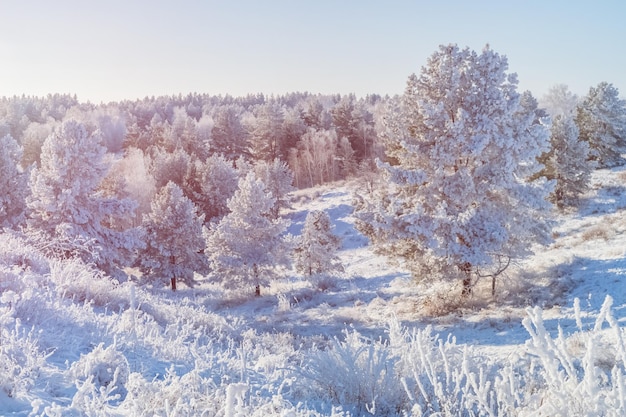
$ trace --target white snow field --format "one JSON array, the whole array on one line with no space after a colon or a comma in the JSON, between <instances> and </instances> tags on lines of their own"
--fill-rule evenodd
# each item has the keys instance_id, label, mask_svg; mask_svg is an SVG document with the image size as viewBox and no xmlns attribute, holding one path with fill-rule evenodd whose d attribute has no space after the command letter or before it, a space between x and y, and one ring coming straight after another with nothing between
<instances>
[{"instance_id":1,"label":"white snow field","mask_svg":"<svg viewBox=\"0 0 626 417\"><path fill-rule=\"evenodd\" d=\"M622 168L594 172L591 191L584 198L580 209L556 216L553 244L510 268L497 282L495 300L490 295L491 282L486 278L476 289L472 299L459 305L460 288L416 285L405 271L376 255L353 226L351 194L360 190L350 183L293 192L290 233L297 235L309 210L327 210L342 241L340 256L346 271L339 276L308 281L289 271L254 298L253 291L225 291L217 284L205 282L193 289L182 286L175 294L168 289L140 287L130 282L116 283L77 261L52 261L40 255L14 234L0 234L0 416L9 416L425 416L626 416L626 348L624 326L626 315L626 174Z\"/></svg>"}]
</instances>

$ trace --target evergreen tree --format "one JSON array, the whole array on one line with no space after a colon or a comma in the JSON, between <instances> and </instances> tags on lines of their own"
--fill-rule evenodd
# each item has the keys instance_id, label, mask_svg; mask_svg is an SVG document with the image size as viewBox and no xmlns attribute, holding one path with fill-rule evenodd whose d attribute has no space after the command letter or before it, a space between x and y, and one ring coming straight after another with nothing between
<instances>
[{"instance_id":1,"label":"evergreen tree","mask_svg":"<svg viewBox=\"0 0 626 417\"><path fill-rule=\"evenodd\" d=\"M266 185L266 189L271 193L275 200L274 205L271 210L271 215L275 218L279 218L280 210L288 207L287 194L295 190L293 186L293 174L285 162L275 158L273 162L269 162L261 161L254 166L254 171L257 177Z\"/></svg>"},{"instance_id":2,"label":"evergreen tree","mask_svg":"<svg viewBox=\"0 0 626 417\"><path fill-rule=\"evenodd\" d=\"M177 148L170 152L163 148L159 147L153 147L149 167L151 175L154 177L156 186L159 189L165 186L168 182L173 182L182 188L185 188L187 175L192 165L192 158L183 148Z\"/></svg>"},{"instance_id":3,"label":"evergreen tree","mask_svg":"<svg viewBox=\"0 0 626 417\"><path fill-rule=\"evenodd\" d=\"M26 198L28 194L27 175L21 168L19 164L22 157L22 149L14 139L9 135L0 138L0 228L14 228L23 223L25 219Z\"/></svg>"},{"instance_id":4,"label":"evergreen tree","mask_svg":"<svg viewBox=\"0 0 626 417\"><path fill-rule=\"evenodd\" d=\"M252 171L245 176L239 181L238 189L228 203L229 212L218 224L213 225L207 236L207 253L210 260L214 278L228 288L240 288L246 285L254 286L256 295L260 295L261 285L265 285L277 272L277 268L288 265L287 246L283 234L287 227L287 221L272 217L271 212L276 200Z\"/></svg>"},{"instance_id":5,"label":"evergreen tree","mask_svg":"<svg viewBox=\"0 0 626 417\"><path fill-rule=\"evenodd\" d=\"M593 161L589 161L589 142L580 141L578 129L572 116L558 115L554 118L551 130L551 150L542 157L545 161L545 167L539 174L556 181L554 190L550 199L560 208L577 205L579 196L587 190L592 170L594 166Z\"/></svg>"},{"instance_id":6,"label":"evergreen tree","mask_svg":"<svg viewBox=\"0 0 626 417\"><path fill-rule=\"evenodd\" d=\"M249 156L249 151L248 136L246 131L241 122L241 117L243 112L243 108L233 105L218 106L214 111L213 116L214 124L211 133L211 152L224 155L229 160L234 160L241 156Z\"/></svg>"},{"instance_id":7,"label":"evergreen tree","mask_svg":"<svg viewBox=\"0 0 626 417\"><path fill-rule=\"evenodd\" d=\"M507 74L507 59L486 47L481 54L449 44L443 47L429 58L419 77L410 76L401 104L392 108L387 117L385 134L388 145L388 162L380 165L388 184L376 191L370 200L360 200L358 215L360 229L370 237L378 249L392 259L403 262L416 280L441 279L462 283L462 294L469 294L475 281L485 269L498 268L499 260L521 257L530 253L530 243L535 241L546 242L549 238L547 216L550 205L545 201L550 190L542 181L529 182L527 178L541 169L535 159L547 146L548 130L540 124L535 124L536 114L521 107L515 76Z\"/></svg>"},{"instance_id":8,"label":"evergreen tree","mask_svg":"<svg viewBox=\"0 0 626 417\"><path fill-rule=\"evenodd\" d=\"M626 101L620 99L618 89L611 84L603 82L596 87L590 88L589 92L577 109L575 120L579 130L580 139L588 142L591 150L591 159L596 161L599 168L615 166L623 162L621 156L626 144Z\"/></svg>"},{"instance_id":9,"label":"evergreen tree","mask_svg":"<svg viewBox=\"0 0 626 417\"><path fill-rule=\"evenodd\" d=\"M284 121L283 110L281 106L276 103L266 103L259 107L249 129L249 140L252 157L257 160L272 161L280 156L284 137L283 125Z\"/></svg>"},{"instance_id":10,"label":"evergreen tree","mask_svg":"<svg viewBox=\"0 0 626 417\"><path fill-rule=\"evenodd\" d=\"M39 243L55 254L61 256L79 255L86 261L94 262L111 273L117 267L129 265L137 248L141 246L139 230L132 228L122 228L120 219L132 217L137 204L129 199L106 196L99 188L109 170L109 164L105 157L106 149L101 142L101 136L97 131L90 136L83 125L73 120L67 120L58 131L47 138L42 148L41 159L41 167L32 170L29 183L31 194L27 201L29 212L28 227L33 237L40 237Z\"/></svg>"},{"instance_id":11,"label":"evergreen tree","mask_svg":"<svg viewBox=\"0 0 626 417\"><path fill-rule=\"evenodd\" d=\"M306 275L311 276L318 274L337 272L343 270L337 252L340 246L340 239L332 233L332 226L329 215L323 211L312 211L307 215L301 235L298 240L294 252L294 265L297 271Z\"/></svg>"},{"instance_id":12,"label":"evergreen tree","mask_svg":"<svg viewBox=\"0 0 626 417\"><path fill-rule=\"evenodd\" d=\"M343 97L332 109L331 111L333 123L338 139L347 138L355 152L359 160L362 158L365 152L363 145L359 139L358 126L358 119L354 116L358 116L358 112L355 111L355 99L354 95L349 95Z\"/></svg>"},{"instance_id":13,"label":"evergreen tree","mask_svg":"<svg viewBox=\"0 0 626 417\"><path fill-rule=\"evenodd\" d=\"M189 286L195 285L194 272L207 273L208 262L204 253L205 243L203 233L203 225L204 215L198 215L195 205L183 193L180 187L171 181L155 195L151 205L151 211L143 219L143 225L146 235L146 246L139 259L139 266L144 275L149 279L162 280L171 284L172 291L176 289L176 282L180 281Z\"/></svg>"},{"instance_id":14,"label":"evergreen tree","mask_svg":"<svg viewBox=\"0 0 626 417\"><path fill-rule=\"evenodd\" d=\"M555 117L558 115L563 115L571 117L575 115L578 104L578 97L569 90L566 84L558 84L551 87L546 94L542 97L541 102L542 105L547 111L550 116Z\"/></svg>"},{"instance_id":15,"label":"evergreen tree","mask_svg":"<svg viewBox=\"0 0 626 417\"><path fill-rule=\"evenodd\" d=\"M188 187L192 190L190 198L194 201L199 210L205 217L205 222L220 219L228 213L227 202L234 194L237 189L239 174L237 169L233 167L233 163L225 159L222 155L214 154L205 161L195 161L190 177L187 181Z\"/></svg>"}]
</instances>

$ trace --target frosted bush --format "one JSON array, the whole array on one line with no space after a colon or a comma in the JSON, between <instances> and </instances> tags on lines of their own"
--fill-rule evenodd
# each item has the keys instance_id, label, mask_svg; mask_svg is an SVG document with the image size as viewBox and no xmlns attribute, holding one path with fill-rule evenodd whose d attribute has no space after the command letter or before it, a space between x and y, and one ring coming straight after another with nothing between
<instances>
[{"instance_id":1,"label":"frosted bush","mask_svg":"<svg viewBox=\"0 0 626 417\"><path fill-rule=\"evenodd\" d=\"M0 235L0 268L4 268L16 271L29 271L38 274L46 274L49 270L48 260L37 250L26 242L26 240L17 233L4 230Z\"/></svg>"},{"instance_id":2,"label":"frosted bush","mask_svg":"<svg viewBox=\"0 0 626 417\"><path fill-rule=\"evenodd\" d=\"M326 350L312 352L305 362L305 366L301 372L306 381L312 384L315 388L314 394L330 401L335 405L349 406L358 415L363 415L367 410L379 412L381 416L399 412L403 407L406 401L406 394L396 373L395 367L398 363L398 357L393 355L387 344L380 341L369 341L356 332L345 332L345 341L341 341L336 338L332 339L330 347Z\"/></svg>"},{"instance_id":3,"label":"frosted bush","mask_svg":"<svg viewBox=\"0 0 626 417\"><path fill-rule=\"evenodd\" d=\"M90 352L81 356L79 360L73 364L69 370L69 375L75 380L88 386L93 385L94 389L106 388L111 393L124 397L127 391L125 386L128 381L130 370L128 362L123 354L118 350L116 345L112 345L104 349L104 344L102 342Z\"/></svg>"},{"instance_id":4,"label":"frosted bush","mask_svg":"<svg viewBox=\"0 0 626 417\"><path fill-rule=\"evenodd\" d=\"M337 277L330 274L315 274L308 278L313 283L314 287L323 292L337 289L338 285L337 281L339 281Z\"/></svg>"},{"instance_id":5,"label":"frosted bush","mask_svg":"<svg viewBox=\"0 0 626 417\"><path fill-rule=\"evenodd\" d=\"M104 306L112 304L117 308L121 305L128 305L128 297L123 291L119 290L117 281L109 279L103 272L92 265L85 263L77 258L63 260L53 260L50 264L50 280L55 284L57 293L65 297L81 302L92 302L98 306Z\"/></svg>"},{"instance_id":6,"label":"frosted bush","mask_svg":"<svg viewBox=\"0 0 626 417\"><path fill-rule=\"evenodd\" d=\"M573 354L561 329L555 339L545 330L541 308L527 309L528 317L522 322L532 338L525 345L533 366L542 369L540 373L542 385L536 394L528 397L528 410L534 410L540 415L563 416L588 416L593 415L618 416L626 415L626 345L624 341L624 332L611 312L612 298L607 296L599 314L593 329L583 332L578 308L576 308L578 326L581 332L575 335L578 340L583 338L585 349L578 349L577 355ZM607 350L614 352L614 356L609 355L607 360ZM609 329L603 329L604 322L609 325Z\"/></svg>"},{"instance_id":7,"label":"frosted bush","mask_svg":"<svg viewBox=\"0 0 626 417\"><path fill-rule=\"evenodd\" d=\"M0 388L8 397L15 398L22 397L28 394L34 386L46 364L46 360L52 354L41 351L38 345L37 334L33 329L27 331L21 327L19 320L16 320L11 328L6 327L4 322L0 327Z\"/></svg>"}]
</instances>

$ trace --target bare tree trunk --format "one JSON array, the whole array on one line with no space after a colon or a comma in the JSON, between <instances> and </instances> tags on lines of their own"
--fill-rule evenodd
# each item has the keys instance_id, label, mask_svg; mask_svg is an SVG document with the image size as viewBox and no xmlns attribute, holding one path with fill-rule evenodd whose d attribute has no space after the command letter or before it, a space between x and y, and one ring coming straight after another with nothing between
<instances>
[{"instance_id":1,"label":"bare tree trunk","mask_svg":"<svg viewBox=\"0 0 626 417\"><path fill-rule=\"evenodd\" d=\"M254 280L256 284L255 289L255 297L260 297L261 295L261 287L259 281L258 272L258 268L256 264L253 265Z\"/></svg>"},{"instance_id":2,"label":"bare tree trunk","mask_svg":"<svg viewBox=\"0 0 626 417\"><path fill-rule=\"evenodd\" d=\"M472 289L471 266L470 262L466 262L459 267L465 276L462 281L463 286L462 287L462 297L465 298L469 297L472 293Z\"/></svg>"},{"instance_id":3,"label":"bare tree trunk","mask_svg":"<svg viewBox=\"0 0 626 417\"><path fill-rule=\"evenodd\" d=\"M176 276L174 276L170 278L171 283L171 287L172 291L176 291ZM174 255L172 255L170 259L170 263L173 265L177 264L176 263L176 260Z\"/></svg>"}]
</instances>

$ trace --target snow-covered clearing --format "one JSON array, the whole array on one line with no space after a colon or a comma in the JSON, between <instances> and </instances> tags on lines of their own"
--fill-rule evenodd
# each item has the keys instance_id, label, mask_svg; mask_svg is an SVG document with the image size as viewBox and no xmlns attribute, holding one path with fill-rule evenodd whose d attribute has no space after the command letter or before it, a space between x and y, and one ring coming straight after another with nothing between
<instances>
[{"instance_id":1,"label":"snow-covered clearing","mask_svg":"<svg viewBox=\"0 0 626 417\"><path fill-rule=\"evenodd\" d=\"M621 168L597 171L580 210L557 216L552 246L536 249L536 255L514 266L497 284L496 301L489 294L490 282L482 282L471 301L449 312L448 303L457 301L460 289L415 286L409 275L372 252L367 241L353 228L352 205L353 184L339 184L293 193L290 232L297 236L309 210L327 210L343 243L340 256L346 270L341 276L310 282L292 275L263 289L262 296L224 290L217 284L204 283L195 289L182 288L175 293L165 289L135 287L132 283L113 283L81 263L46 260L11 234L0 235L0 416L146 416L285 416L440 415L528 415L540 409L543 415L622 415L626 410L624 322L626 318L626 175Z\"/></svg>"}]
</instances>

